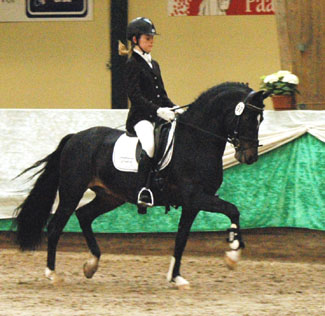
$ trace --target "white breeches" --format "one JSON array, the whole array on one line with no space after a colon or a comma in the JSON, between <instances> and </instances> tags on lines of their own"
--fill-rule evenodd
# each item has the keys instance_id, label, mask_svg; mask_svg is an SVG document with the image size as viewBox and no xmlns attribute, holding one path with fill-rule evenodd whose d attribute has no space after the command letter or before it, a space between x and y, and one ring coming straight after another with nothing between
<instances>
[{"instance_id":1,"label":"white breeches","mask_svg":"<svg viewBox=\"0 0 325 316\"><path fill-rule=\"evenodd\" d=\"M142 146L142 148L147 154L150 158L153 158L154 154L155 147L154 138L154 124L149 121L145 120L142 120L137 123L134 127L134 129L139 140Z\"/></svg>"}]
</instances>

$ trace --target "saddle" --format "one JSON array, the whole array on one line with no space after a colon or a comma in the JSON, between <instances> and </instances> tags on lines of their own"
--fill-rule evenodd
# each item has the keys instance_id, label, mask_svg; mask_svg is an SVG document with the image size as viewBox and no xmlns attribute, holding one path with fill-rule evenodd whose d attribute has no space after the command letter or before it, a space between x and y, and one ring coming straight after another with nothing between
<instances>
[{"instance_id":1,"label":"saddle","mask_svg":"<svg viewBox=\"0 0 325 316\"><path fill-rule=\"evenodd\" d=\"M113 164L116 169L120 171L127 172L138 172L138 162L140 158L141 150L141 145L136 135L131 135L128 133L124 133L119 137L114 146L113 153ZM155 144L154 165L156 170L159 171L164 169L167 167L171 160L173 152L174 140L174 136L176 124L176 120L170 123L159 125L155 129Z\"/></svg>"}]
</instances>

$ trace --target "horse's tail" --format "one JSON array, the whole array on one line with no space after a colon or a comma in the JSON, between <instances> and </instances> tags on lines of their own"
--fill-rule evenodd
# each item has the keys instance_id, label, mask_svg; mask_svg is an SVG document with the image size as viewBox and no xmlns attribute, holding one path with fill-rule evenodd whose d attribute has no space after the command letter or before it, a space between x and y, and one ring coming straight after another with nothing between
<instances>
[{"instance_id":1,"label":"horse's tail","mask_svg":"<svg viewBox=\"0 0 325 316\"><path fill-rule=\"evenodd\" d=\"M40 160L17 176L18 177L30 170L38 167L43 164L45 164L43 168L34 174L31 178L32 178L38 174L40 174L28 196L20 206L15 210L18 214L15 223L17 226L17 242L21 250L34 250L41 242L42 233L43 229L47 223L53 205L55 200L59 182L59 168L61 153L66 143L74 134L69 134L62 139L55 151L46 157Z\"/></svg>"}]
</instances>

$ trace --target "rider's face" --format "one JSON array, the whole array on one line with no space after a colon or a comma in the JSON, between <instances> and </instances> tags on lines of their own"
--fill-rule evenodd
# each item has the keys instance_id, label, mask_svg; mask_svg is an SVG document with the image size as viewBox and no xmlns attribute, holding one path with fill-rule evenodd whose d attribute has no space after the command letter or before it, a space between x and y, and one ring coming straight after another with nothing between
<instances>
[{"instance_id":1,"label":"rider's face","mask_svg":"<svg viewBox=\"0 0 325 316\"><path fill-rule=\"evenodd\" d=\"M141 49L147 53L150 53L152 51L153 45L154 37L155 36L151 35L142 34L139 39L138 45L139 45Z\"/></svg>"}]
</instances>

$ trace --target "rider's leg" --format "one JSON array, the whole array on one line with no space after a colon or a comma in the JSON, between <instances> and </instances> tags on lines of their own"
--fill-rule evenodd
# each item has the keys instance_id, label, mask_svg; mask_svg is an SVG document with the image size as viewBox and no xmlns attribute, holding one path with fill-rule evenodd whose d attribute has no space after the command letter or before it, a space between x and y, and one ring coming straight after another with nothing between
<instances>
[{"instance_id":1,"label":"rider's leg","mask_svg":"<svg viewBox=\"0 0 325 316\"><path fill-rule=\"evenodd\" d=\"M143 150L141 154L138 169L138 204L144 206L150 206L154 203L153 202L152 194L150 190L150 185L149 181L150 173L152 165L152 159L148 156L144 150Z\"/></svg>"},{"instance_id":2,"label":"rider's leg","mask_svg":"<svg viewBox=\"0 0 325 316\"><path fill-rule=\"evenodd\" d=\"M140 158L138 169L138 205L145 206L152 206L154 202L152 194L149 187L150 185L149 181L150 173L152 166L152 159L154 155L154 127L152 123L148 121L144 120L137 123L134 128L142 146L142 152Z\"/></svg>"}]
</instances>

